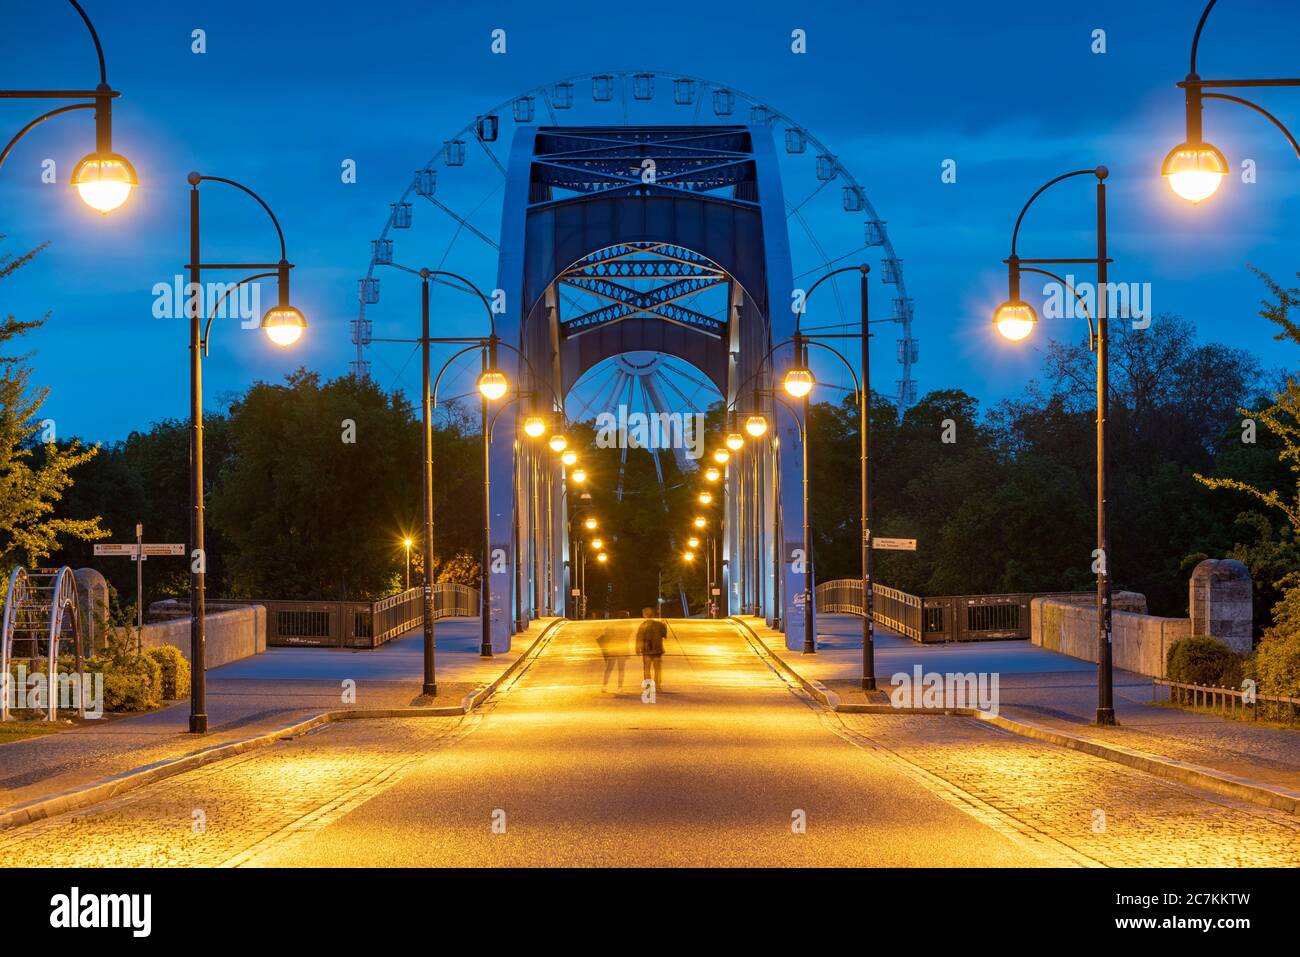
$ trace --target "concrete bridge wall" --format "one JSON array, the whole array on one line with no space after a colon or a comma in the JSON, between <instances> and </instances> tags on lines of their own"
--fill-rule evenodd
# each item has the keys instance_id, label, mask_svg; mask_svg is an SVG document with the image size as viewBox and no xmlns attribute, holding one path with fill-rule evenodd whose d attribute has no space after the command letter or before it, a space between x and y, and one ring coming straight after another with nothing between
<instances>
[{"instance_id":1,"label":"concrete bridge wall","mask_svg":"<svg viewBox=\"0 0 1300 957\"><path fill-rule=\"evenodd\" d=\"M267 615L265 607L260 605L243 605L206 615L206 668L211 669L266 651ZM148 623L142 629L142 643L145 650L167 645L177 648L188 661L190 657L190 620L186 618Z\"/></svg>"},{"instance_id":2,"label":"concrete bridge wall","mask_svg":"<svg viewBox=\"0 0 1300 957\"><path fill-rule=\"evenodd\" d=\"M1167 651L1174 642L1191 634L1189 618L1166 618L1128 611L1113 610L1112 615L1112 659L1114 667L1154 677L1164 677ZM1097 662L1097 613L1094 605L1085 605L1054 599L1032 599L1031 604L1031 643L1087 661Z\"/></svg>"}]
</instances>

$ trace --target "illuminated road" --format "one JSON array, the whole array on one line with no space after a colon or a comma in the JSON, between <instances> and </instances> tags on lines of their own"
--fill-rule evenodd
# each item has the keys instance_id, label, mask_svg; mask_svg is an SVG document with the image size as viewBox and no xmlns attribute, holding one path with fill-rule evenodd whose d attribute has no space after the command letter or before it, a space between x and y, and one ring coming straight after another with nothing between
<instances>
[{"instance_id":1,"label":"illuminated road","mask_svg":"<svg viewBox=\"0 0 1300 957\"><path fill-rule=\"evenodd\" d=\"M1096 758L1046 746L958 718L831 714L789 688L727 623L673 622L661 689L653 703L642 700L640 658L627 656L624 688L601 691L605 652L629 652L634 621L564 624L525 672L480 714L464 719L358 720L332 725L314 734L164 781L91 809L0 835L0 861L9 864L110 864L288 866L671 866L792 866L1277 865L1300 865L1300 825L1290 816L1181 787Z\"/></svg>"}]
</instances>

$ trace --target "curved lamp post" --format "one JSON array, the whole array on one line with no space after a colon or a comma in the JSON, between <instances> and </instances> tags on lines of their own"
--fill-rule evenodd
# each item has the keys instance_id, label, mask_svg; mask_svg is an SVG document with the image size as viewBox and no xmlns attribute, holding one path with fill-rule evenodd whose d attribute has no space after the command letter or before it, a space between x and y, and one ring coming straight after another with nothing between
<instances>
[{"instance_id":1,"label":"curved lamp post","mask_svg":"<svg viewBox=\"0 0 1300 957\"><path fill-rule=\"evenodd\" d=\"M1202 122L1203 100L1210 99L1232 102L1260 114L1280 130L1300 159L1300 143L1281 121L1258 104L1238 96L1204 91L1212 89L1300 87L1300 78L1256 79L1220 79L1204 80L1197 74L1197 56L1200 38L1209 15L1218 0L1210 0L1198 21L1191 46L1189 72L1185 79L1176 85L1185 91L1186 125L1186 139L1167 154L1162 165L1161 172L1177 196L1196 204L1214 194L1228 174L1228 165L1222 151L1204 140Z\"/></svg>"},{"instance_id":2,"label":"curved lamp post","mask_svg":"<svg viewBox=\"0 0 1300 957\"><path fill-rule=\"evenodd\" d=\"M204 457L202 411L202 361L209 349L212 323L219 305L233 289L256 280L273 276L277 278L278 302L263 315L261 327L271 341L282 348L291 345L300 338L306 327L306 318L289 301L289 274L293 266L287 261L284 235L277 218L264 200L249 188L233 180L191 172L186 179L190 183L189 263L185 266L190 278L187 311L190 321L191 535L192 543L191 614L191 662L192 666L190 732L199 734L207 732L205 661L206 657L205 633L206 569L204 503ZM277 234L281 259L274 263L206 263L202 261L200 238L200 184L204 182L222 183L240 190L257 202L268 215ZM202 275L205 270L264 270L239 280L225 292L205 321L202 300L203 294Z\"/></svg>"},{"instance_id":3,"label":"curved lamp post","mask_svg":"<svg viewBox=\"0 0 1300 957\"><path fill-rule=\"evenodd\" d=\"M854 369L840 352L817 340L831 338L859 339L861 346L861 381L854 377L859 396L861 527L861 559L863 602L863 647L861 688L873 691L876 687L874 664L874 559L872 547L872 506L870 460L870 421L869 318L869 266L864 264L831 270L817 279L804 295L805 304L821 283L838 274L856 271L860 273L860 333L824 334L802 334L800 327L802 312L796 316L796 354L803 356L802 365L789 369L782 384L789 395L803 399L806 417L810 395L816 381L808 365L806 348L799 348L806 342L829 351L839 358L853 376ZM806 579L806 614L805 653L815 652L815 633L813 624L812 579L810 574ZM806 536L805 548L811 567L811 540ZM805 513L807 513L807 495L805 491Z\"/></svg>"},{"instance_id":4,"label":"curved lamp post","mask_svg":"<svg viewBox=\"0 0 1300 957\"><path fill-rule=\"evenodd\" d=\"M94 90L0 90L0 99L55 99L84 101L58 107L40 115L21 128L0 151L1 167L19 140L34 128L47 120L73 111L93 108L95 112L96 149L80 160L74 169L70 181L86 204L104 215L122 205L139 182L131 162L112 150L112 101L120 95L107 82L105 57L97 32L78 0L69 0L90 33L98 58L100 82Z\"/></svg>"},{"instance_id":5,"label":"curved lamp post","mask_svg":"<svg viewBox=\"0 0 1300 957\"><path fill-rule=\"evenodd\" d=\"M1112 670L1112 622L1109 538L1108 467L1107 459L1108 362L1107 271L1112 260L1107 256L1106 190L1107 167L1099 166L1094 169L1076 170L1054 178L1036 191L1020 211L1013 232L1010 255L1007 260L1009 292L1008 300L998 307L993 316L994 325L1003 336L1012 340L1022 340L1030 334L1038 321L1034 310L1020 296L1020 276L1022 272L1032 272L1048 276L1068 286L1060 277L1035 266L1055 264L1091 264L1097 268L1097 285L1095 330L1092 316L1088 315L1091 346L1096 354L1097 379L1096 388L1096 551L1094 561L1097 571L1098 649L1098 703L1096 718L1098 725L1114 725ZM1096 180L1096 257L1023 259L1017 253L1018 233L1028 209L1043 192L1060 182L1077 176L1094 176Z\"/></svg>"}]
</instances>

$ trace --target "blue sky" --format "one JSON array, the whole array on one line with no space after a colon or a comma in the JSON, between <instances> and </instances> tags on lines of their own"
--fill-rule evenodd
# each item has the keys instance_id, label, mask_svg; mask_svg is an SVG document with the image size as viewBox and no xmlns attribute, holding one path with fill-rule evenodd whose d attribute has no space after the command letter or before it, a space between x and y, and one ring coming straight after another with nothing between
<instances>
[{"instance_id":1,"label":"blue sky","mask_svg":"<svg viewBox=\"0 0 1300 957\"><path fill-rule=\"evenodd\" d=\"M27 319L51 310L49 325L34 337L36 381L52 387L46 410L62 434L110 441L160 418L187 414L186 325L152 316L154 283L170 281L186 258L187 171L194 169L247 182L268 199L284 224L295 269L293 298L312 323L301 349L272 352L261 335L230 325L218 332L205 369L208 407L258 379L275 380L301 363L330 376L347 371L357 286L392 203L442 142L487 108L535 86L585 71L644 69L685 73L732 85L793 116L840 157L888 224L915 303L919 391L959 386L990 402L1019 392L1040 368L1045 337L1011 350L990 337L989 311L1005 294L1004 258L1015 213L1038 184L1065 170L1105 163L1110 167L1113 280L1150 283L1154 308L1190 317L1202 338L1247 348L1271 366L1294 366L1295 356L1257 315L1262 289L1247 263L1292 282L1300 266L1300 164L1280 135L1255 115L1228 105L1207 106L1206 133L1235 164L1254 159L1258 183L1230 182L1199 209L1176 202L1157 175L1160 159L1182 137L1181 80L1201 0L1128 2L858 3L661 6L406 2L352 4L85 0L107 50L110 82L124 93L115 109L115 146L133 160L143 184L126 208L107 218L90 213L66 190L66 174L92 144L89 116L61 117L27 136L0 171L0 231L11 254L49 240L39 261L4 283L0 309ZM92 86L97 78L92 47L71 7L57 0L9 0L0 14L0 88ZM1296 76L1300 9L1287 0L1221 0L1201 45L1202 76ZM1092 190L1082 181L1043 198L1024 229L1022 255L1087 255L1092 241ZM251 203L207 191L203 243L211 256L263 260L274 253L272 232ZM410 391L418 382L408 346L374 346L371 356L378 381ZM871 373L886 393L896 375L892 328L883 326ZM1260 101L1300 128L1300 92L1261 92ZM392 325L419 290L394 276L383 290ZM34 102L3 102L0 115L5 138L41 110ZM482 285L493 286L494 260L462 237L459 247ZM839 240L845 214L828 207L812 216L812 229ZM40 184L41 161L58 161L61 185ZM490 53L492 29L507 30L507 54ZM790 53L790 32L806 30L808 53ZM357 160L358 182L339 181L344 158ZM191 30L206 30L207 53L191 53ZM957 161L957 183L940 182L943 160ZM1106 54L1090 52L1094 29L1106 30ZM876 309L885 310L890 290L873 283ZM455 201L471 204L479 168ZM1050 331L1068 337L1081 332L1058 320ZM462 320L448 304L446 331Z\"/></svg>"}]
</instances>

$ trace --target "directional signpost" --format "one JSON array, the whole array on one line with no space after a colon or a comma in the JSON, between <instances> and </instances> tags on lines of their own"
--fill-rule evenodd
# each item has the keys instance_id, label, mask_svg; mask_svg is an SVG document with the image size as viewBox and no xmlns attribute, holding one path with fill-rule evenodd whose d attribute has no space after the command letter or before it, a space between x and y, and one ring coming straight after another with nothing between
<instances>
[{"instance_id":1,"label":"directional signpost","mask_svg":"<svg viewBox=\"0 0 1300 957\"><path fill-rule=\"evenodd\" d=\"M898 550L915 551L917 547L917 539L890 538L878 537L873 540L872 544L875 549L890 550Z\"/></svg>"},{"instance_id":2,"label":"directional signpost","mask_svg":"<svg viewBox=\"0 0 1300 957\"><path fill-rule=\"evenodd\" d=\"M142 653L143 604L143 562L150 556L185 556L185 544L163 543L143 543L143 524L136 523L136 543L106 543L94 545L94 555L99 556L109 556L128 557L137 562L137 653Z\"/></svg>"}]
</instances>

